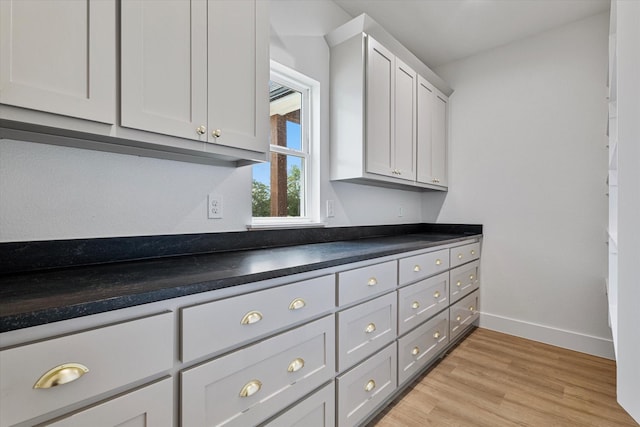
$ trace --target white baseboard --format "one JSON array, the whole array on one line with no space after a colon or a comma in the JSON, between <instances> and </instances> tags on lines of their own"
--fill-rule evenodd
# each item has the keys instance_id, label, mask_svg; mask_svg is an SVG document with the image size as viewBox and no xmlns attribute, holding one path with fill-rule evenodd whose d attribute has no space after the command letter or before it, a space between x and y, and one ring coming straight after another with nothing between
<instances>
[{"instance_id":1,"label":"white baseboard","mask_svg":"<svg viewBox=\"0 0 640 427\"><path fill-rule=\"evenodd\" d=\"M614 349L612 340L579 333L524 321L482 312L480 314L480 327L528 339L552 345L609 359L614 359Z\"/></svg>"}]
</instances>

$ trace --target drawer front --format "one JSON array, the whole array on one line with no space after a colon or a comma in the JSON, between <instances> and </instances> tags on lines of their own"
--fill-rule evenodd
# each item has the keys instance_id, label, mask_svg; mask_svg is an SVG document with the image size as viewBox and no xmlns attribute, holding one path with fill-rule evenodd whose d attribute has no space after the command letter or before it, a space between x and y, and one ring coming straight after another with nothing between
<instances>
[{"instance_id":1,"label":"drawer front","mask_svg":"<svg viewBox=\"0 0 640 427\"><path fill-rule=\"evenodd\" d=\"M266 427L335 427L335 391L334 382L332 382L306 398L284 413L264 425Z\"/></svg>"},{"instance_id":2,"label":"drawer front","mask_svg":"<svg viewBox=\"0 0 640 427\"><path fill-rule=\"evenodd\" d=\"M425 278L446 270L449 268L449 249L444 249L438 251L430 252L405 258L399 259L399 279L400 285L411 283Z\"/></svg>"},{"instance_id":3,"label":"drawer front","mask_svg":"<svg viewBox=\"0 0 640 427\"><path fill-rule=\"evenodd\" d=\"M394 289L397 285L397 261L390 261L384 263L378 264L343 272L338 273L338 305L344 305L349 304Z\"/></svg>"},{"instance_id":4,"label":"drawer front","mask_svg":"<svg viewBox=\"0 0 640 427\"><path fill-rule=\"evenodd\" d=\"M343 371L386 345L396 337L396 293L390 293L337 314L338 334L338 365L339 371Z\"/></svg>"},{"instance_id":5,"label":"drawer front","mask_svg":"<svg viewBox=\"0 0 640 427\"><path fill-rule=\"evenodd\" d=\"M442 273L437 276L424 280L412 285L399 289L398 294L398 335L401 335L417 326L448 306L449 284L449 273Z\"/></svg>"},{"instance_id":6,"label":"drawer front","mask_svg":"<svg viewBox=\"0 0 640 427\"><path fill-rule=\"evenodd\" d=\"M134 391L53 422L42 424L42 426L61 427L83 427L87 426L98 427L173 427L173 388L171 379L167 378L161 381Z\"/></svg>"},{"instance_id":7,"label":"drawer front","mask_svg":"<svg viewBox=\"0 0 640 427\"><path fill-rule=\"evenodd\" d=\"M182 400L182 426L222 425L227 426L241 426L256 425L277 413L304 395L331 379L335 372L334 361L335 323L332 315L308 324L201 365L181 372Z\"/></svg>"},{"instance_id":8,"label":"drawer front","mask_svg":"<svg viewBox=\"0 0 640 427\"><path fill-rule=\"evenodd\" d=\"M436 357L441 350L446 347L449 342L449 327L448 310L444 310L432 319L398 340L398 383L402 384L411 378Z\"/></svg>"},{"instance_id":9,"label":"drawer front","mask_svg":"<svg viewBox=\"0 0 640 427\"><path fill-rule=\"evenodd\" d=\"M187 361L210 354L214 354L268 334L276 330L302 321L330 310L335 306L335 279L332 274L310 280L216 301L182 309L182 361Z\"/></svg>"},{"instance_id":10,"label":"drawer front","mask_svg":"<svg viewBox=\"0 0 640 427\"><path fill-rule=\"evenodd\" d=\"M139 319L0 351L0 426L9 426L69 405L170 369L174 359L174 314L168 312L157 315ZM46 382L38 389L33 388L37 381L51 371L53 383L57 377L67 374L78 375L84 371L80 366L69 367L68 364L79 364L87 368L87 372L76 380L48 388Z\"/></svg>"},{"instance_id":11,"label":"drawer front","mask_svg":"<svg viewBox=\"0 0 640 427\"><path fill-rule=\"evenodd\" d=\"M450 341L454 340L459 335L471 325L479 316L479 291L475 291L454 304L450 308Z\"/></svg>"},{"instance_id":12,"label":"drawer front","mask_svg":"<svg viewBox=\"0 0 640 427\"><path fill-rule=\"evenodd\" d=\"M480 257L480 242L476 242L449 249L450 251L451 267L455 267L476 259Z\"/></svg>"},{"instance_id":13,"label":"drawer front","mask_svg":"<svg viewBox=\"0 0 640 427\"><path fill-rule=\"evenodd\" d=\"M397 386L396 344L395 342L389 346L346 373L337 378L337 389L338 425L342 427L355 426L394 392Z\"/></svg>"},{"instance_id":14,"label":"drawer front","mask_svg":"<svg viewBox=\"0 0 640 427\"><path fill-rule=\"evenodd\" d=\"M467 295L478 288L480 283L479 278L479 261L474 261L474 262L458 267L450 271L450 300L454 302Z\"/></svg>"}]
</instances>

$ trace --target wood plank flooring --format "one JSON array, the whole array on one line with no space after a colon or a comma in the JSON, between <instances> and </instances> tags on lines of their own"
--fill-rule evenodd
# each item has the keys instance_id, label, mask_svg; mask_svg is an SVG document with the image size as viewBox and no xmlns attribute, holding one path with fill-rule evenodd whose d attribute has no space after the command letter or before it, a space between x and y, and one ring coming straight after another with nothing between
<instances>
[{"instance_id":1,"label":"wood plank flooring","mask_svg":"<svg viewBox=\"0 0 640 427\"><path fill-rule=\"evenodd\" d=\"M418 380L370 423L368 427L431 426L500 427L505 426L560 427L581 426L608 427L639 426L617 403L615 397L615 361L608 360L496 332L484 329L476 329L435 367Z\"/></svg>"}]
</instances>

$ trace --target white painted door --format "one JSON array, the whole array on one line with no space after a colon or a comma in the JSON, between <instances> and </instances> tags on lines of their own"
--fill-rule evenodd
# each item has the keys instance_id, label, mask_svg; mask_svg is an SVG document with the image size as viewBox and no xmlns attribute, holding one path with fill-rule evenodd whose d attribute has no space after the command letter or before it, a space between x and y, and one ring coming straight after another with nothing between
<instances>
[{"instance_id":1,"label":"white painted door","mask_svg":"<svg viewBox=\"0 0 640 427\"><path fill-rule=\"evenodd\" d=\"M396 177L393 173L395 161L395 153L393 149L394 127L394 109L395 89L394 85L395 63L395 56L369 35L367 41L366 76L366 155L366 172Z\"/></svg>"},{"instance_id":2,"label":"white painted door","mask_svg":"<svg viewBox=\"0 0 640 427\"><path fill-rule=\"evenodd\" d=\"M260 152L267 152L269 148L269 90L268 86L269 72L269 25L268 2L260 0L208 0L208 119L209 125L208 142Z\"/></svg>"},{"instance_id":3,"label":"white painted door","mask_svg":"<svg viewBox=\"0 0 640 427\"><path fill-rule=\"evenodd\" d=\"M422 77L418 75L417 96L417 181L430 184L435 183L432 168L432 120L434 97L434 88Z\"/></svg>"},{"instance_id":4,"label":"white painted door","mask_svg":"<svg viewBox=\"0 0 640 427\"><path fill-rule=\"evenodd\" d=\"M206 141L207 122L207 4L205 0L128 0L121 3L121 126L191 139Z\"/></svg>"},{"instance_id":5,"label":"white painted door","mask_svg":"<svg viewBox=\"0 0 640 427\"><path fill-rule=\"evenodd\" d=\"M395 155L394 172L396 177L412 181L416 180L416 86L417 76L416 72L398 58L396 58L395 79L395 108L394 139L393 144Z\"/></svg>"},{"instance_id":6,"label":"white painted door","mask_svg":"<svg viewBox=\"0 0 640 427\"><path fill-rule=\"evenodd\" d=\"M116 22L115 0L51 0L47 1L1 0L0 5L0 103L111 124L115 122Z\"/></svg>"},{"instance_id":7,"label":"white painted door","mask_svg":"<svg viewBox=\"0 0 640 427\"><path fill-rule=\"evenodd\" d=\"M445 187L448 185L447 174L447 141L448 137L447 133L448 113L448 98L440 92L436 90L434 100L432 122L432 167L433 177L437 180L436 184Z\"/></svg>"}]
</instances>

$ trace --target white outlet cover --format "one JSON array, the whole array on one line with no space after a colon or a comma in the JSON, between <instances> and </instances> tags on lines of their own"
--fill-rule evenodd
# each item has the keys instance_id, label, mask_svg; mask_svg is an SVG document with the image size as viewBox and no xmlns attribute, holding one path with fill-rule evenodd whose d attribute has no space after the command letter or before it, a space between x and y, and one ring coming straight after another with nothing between
<instances>
[{"instance_id":1,"label":"white outlet cover","mask_svg":"<svg viewBox=\"0 0 640 427\"><path fill-rule=\"evenodd\" d=\"M208 195L207 208L207 214L209 219L219 219L223 218L223 197L220 195L212 193Z\"/></svg>"}]
</instances>

